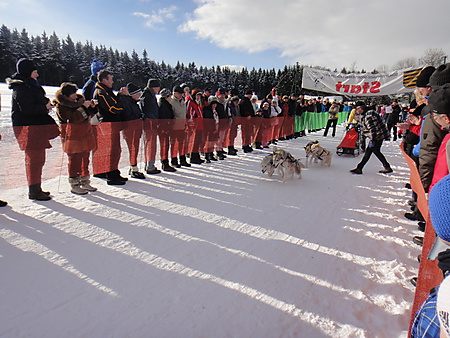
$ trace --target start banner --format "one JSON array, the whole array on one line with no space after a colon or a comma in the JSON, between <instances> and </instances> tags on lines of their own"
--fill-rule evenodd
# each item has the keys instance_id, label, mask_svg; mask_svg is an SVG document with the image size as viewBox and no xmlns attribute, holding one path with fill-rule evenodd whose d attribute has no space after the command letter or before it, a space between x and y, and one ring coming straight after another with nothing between
<instances>
[{"instance_id":1,"label":"start banner","mask_svg":"<svg viewBox=\"0 0 450 338\"><path fill-rule=\"evenodd\" d=\"M303 71L302 88L340 95L353 96L375 96L401 94L413 91L415 88L406 88L403 81L404 75L404 70L396 71L389 74L373 74L369 73L359 74L345 74L312 68L304 67Z\"/></svg>"}]
</instances>

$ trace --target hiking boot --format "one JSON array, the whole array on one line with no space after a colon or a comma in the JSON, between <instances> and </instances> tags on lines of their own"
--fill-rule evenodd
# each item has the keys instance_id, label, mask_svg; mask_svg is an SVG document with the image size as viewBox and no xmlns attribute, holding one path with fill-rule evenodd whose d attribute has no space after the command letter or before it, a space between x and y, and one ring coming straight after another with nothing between
<instances>
[{"instance_id":1,"label":"hiking boot","mask_svg":"<svg viewBox=\"0 0 450 338\"><path fill-rule=\"evenodd\" d=\"M144 179L146 178L144 174L138 171L136 167L136 169L134 168L130 168L129 173L129 175L133 178L140 179Z\"/></svg>"},{"instance_id":2,"label":"hiking boot","mask_svg":"<svg viewBox=\"0 0 450 338\"><path fill-rule=\"evenodd\" d=\"M385 169L379 171L379 173L387 174L388 173L392 173L393 171L390 167L389 168L385 168Z\"/></svg>"},{"instance_id":3,"label":"hiking boot","mask_svg":"<svg viewBox=\"0 0 450 338\"><path fill-rule=\"evenodd\" d=\"M0 200L0 207L3 207L7 205L7 202L2 200Z\"/></svg>"},{"instance_id":4,"label":"hiking boot","mask_svg":"<svg viewBox=\"0 0 450 338\"><path fill-rule=\"evenodd\" d=\"M155 167L154 168L148 169L147 168L146 173L151 175L156 174L162 173L161 172L161 171Z\"/></svg>"},{"instance_id":5,"label":"hiking boot","mask_svg":"<svg viewBox=\"0 0 450 338\"><path fill-rule=\"evenodd\" d=\"M362 169L356 168L349 171L351 172L351 173L360 175L363 174Z\"/></svg>"},{"instance_id":6,"label":"hiking boot","mask_svg":"<svg viewBox=\"0 0 450 338\"><path fill-rule=\"evenodd\" d=\"M423 246L424 237L420 236L414 236L413 238L413 242L418 245L421 246Z\"/></svg>"},{"instance_id":7,"label":"hiking boot","mask_svg":"<svg viewBox=\"0 0 450 338\"><path fill-rule=\"evenodd\" d=\"M69 183L71 187L71 192L78 195L84 195L88 193L88 191L84 189L81 188L81 184L80 179L79 177L69 177Z\"/></svg>"},{"instance_id":8,"label":"hiking boot","mask_svg":"<svg viewBox=\"0 0 450 338\"><path fill-rule=\"evenodd\" d=\"M414 212L412 213L405 213L404 215L407 219L415 221L424 221L423 217L421 215Z\"/></svg>"},{"instance_id":9,"label":"hiking boot","mask_svg":"<svg viewBox=\"0 0 450 338\"><path fill-rule=\"evenodd\" d=\"M90 192L97 191L97 188L90 185L90 176L85 176L80 178L80 187L85 190L90 191Z\"/></svg>"},{"instance_id":10,"label":"hiking boot","mask_svg":"<svg viewBox=\"0 0 450 338\"><path fill-rule=\"evenodd\" d=\"M147 162L145 168L146 173L151 175L156 174L158 174L162 172L154 166L154 162Z\"/></svg>"}]
</instances>

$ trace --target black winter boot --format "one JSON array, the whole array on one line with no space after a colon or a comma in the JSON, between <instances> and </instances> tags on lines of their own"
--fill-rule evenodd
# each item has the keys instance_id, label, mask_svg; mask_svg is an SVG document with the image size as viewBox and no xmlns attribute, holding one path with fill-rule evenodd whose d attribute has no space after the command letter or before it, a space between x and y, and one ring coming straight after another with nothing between
<instances>
[{"instance_id":1,"label":"black winter boot","mask_svg":"<svg viewBox=\"0 0 450 338\"><path fill-rule=\"evenodd\" d=\"M236 149L232 146L228 146L228 155L237 155L237 153Z\"/></svg>"},{"instance_id":2,"label":"black winter boot","mask_svg":"<svg viewBox=\"0 0 450 338\"><path fill-rule=\"evenodd\" d=\"M174 167L179 168L182 166L178 163L178 158L176 157L172 157L171 161L171 165Z\"/></svg>"},{"instance_id":3,"label":"black winter boot","mask_svg":"<svg viewBox=\"0 0 450 338\"><path fill-rule=\"evenodd\" d=\"M29 199L42 201L51 200L51 197L46 193L41 190L41 184L35 184L29 186Z\"/></svg>"},{"instance_id":4,"label":"black winter boot","mask_svg":"<svg viewBox=\"0 0 450 338\"><path fill-rule=\"evenodd\" d=\"M162 165L162 170L172 172L176 172L177 170L169 165L169 160L167 159L161 161Z\"/></svg>"},{"instance_id":5,"label":"black winter boot","mask_svg":"<svg viewBox=\"0 0 450 338\"><path fill-rule=\"evenodd\" d=\"M224 160L227 156L224 155L224 151L220 150L216 152L217 154L217 158L220 160Z\"/></svg>"},{"instance_id":6,"label":"black winter boot","mask_svg":"<svg viewBox=\"0 0 450 338\"><path fill-rule=\"evenodd\" d=\"M200 158L200 154L198 153L191 153L190 159L190 163L193 164L201 164L205 162L205 161Z\"/></svg>"},{"instance_id":7,"label":"black winter boot","mask_svg":"<svg viewBox=\"0 0 450 338\"><path fill-rule=\"evenodd\" d=\"M184 155L180 156L180 166L191 167L191 164L187 162L186 157L187 156Z\"/></svg>"}]
</instances>

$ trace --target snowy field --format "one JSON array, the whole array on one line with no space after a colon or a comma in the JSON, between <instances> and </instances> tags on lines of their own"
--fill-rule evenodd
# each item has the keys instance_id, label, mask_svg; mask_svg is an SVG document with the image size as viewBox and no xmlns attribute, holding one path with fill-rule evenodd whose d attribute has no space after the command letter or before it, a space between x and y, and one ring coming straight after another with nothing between
<instances>
[{"instance_id":1,"label":"snowy field","mask_svg":"<svg viewBox=\"0 0 450 338\"><path fill-rule=\"evenodd\" d=\"M331 168L315 165L303 170L303 178L291 180L283 184L280 177L261 174L259 163L268 150L244 154L221 161L149 177L144 181L131 179L124 187L108 186L104 180L92 179L99 190L83 197L70 193L65 170L43 183L43 188L52 192L53 199L44 203L28 200L22 158L15 164L20 175L10 169L1 171L2 182L17 181L8 188L2 183L0 197L10 204L0 210L0 337L406 337L414 289L407 279L417 274L419 248L410 239L418 234L416 223L403 218L410 192L404 186L410 176L396 142L386 142L382 149L395 172L385 176L377 172L383 168L375 157L370 160L361 176L351 175L348 170L354 168L361 157L333 156ZM334 152L344 133L340 126L336 137L323 137L321 131L295 140L279 142L279 146L304 161L306 142L318 139L322 145ZM10 93L4 84L0 84L2 103L0 122L2 132L7 134L10 127ZM7 137L0 141L0 150L15 140ZM1 168L10 168L2 150Z\"/></svg>"}]
</instances>

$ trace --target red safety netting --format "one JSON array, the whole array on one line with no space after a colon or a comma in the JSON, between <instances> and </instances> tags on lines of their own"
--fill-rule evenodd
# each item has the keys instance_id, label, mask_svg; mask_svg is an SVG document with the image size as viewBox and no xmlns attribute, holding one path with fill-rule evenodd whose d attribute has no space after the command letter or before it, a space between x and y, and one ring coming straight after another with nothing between
<instances>
[{"instance_id":1,"label":"red safety netting","mask_svg":"<svg viewBox=\"0 0 450 338\"><path fill-rule=\"evenodd\" d=\"M230 146L238 147L256 142L263 143L293 134L294 129L294 117L276 117L272 118L252 117L235 117L231 119L199 119L154 120L150 119L121 122L103 122L98 125L91 125L86 122L77 124L47 125L0 128L2 139L0 145L5 156L0 159L0 170L7 175L2 175L0 184L4 187L9 188L39 183L44 180L64 175L72 177L103 173L131 165L168 159L194 153L202 153L226 150Z\"/></svg>"},{"instance_id":2,"label":"red safety netting","mask_svg":"<svg viewBox=\"0 0 450 338\"><path fill-rule=\"evenodd\" d=\"M429 253L433 245L436 236L429 216L428 205L427 199L420 177L416 164L413 159L406 154L401 143L400 148L410 169L410 182L412 190L416 192L417 196L417 204L420 211L426 222L426 224L423 243L416 290L411 312L409 332L410 333L415 314L422 304L427 298L431 289L441 283L443 278L441 270L437 267L437 260L431 261L427 259Z\"/></svg>"}]
</instances>

